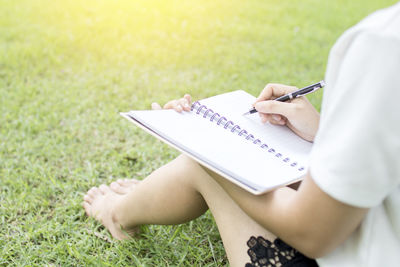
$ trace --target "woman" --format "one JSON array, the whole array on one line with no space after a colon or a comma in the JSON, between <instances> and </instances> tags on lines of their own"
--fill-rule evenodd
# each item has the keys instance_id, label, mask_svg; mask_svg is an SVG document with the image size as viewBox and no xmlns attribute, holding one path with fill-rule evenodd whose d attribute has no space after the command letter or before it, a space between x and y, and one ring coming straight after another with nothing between
<instances>
[{"instance_id":1,"label":"woman","mask_svg":"<svg viewBox=\"0 0 400 267\"><path fill-rule=\"evenodd\" d=\"M92 187L84 197L84 207L88 215L96 218L118 239L128 238L125 232L133 234L139 224L179 224L196 218L210 209L217 223L231 266L275 266L322 266L396 266L400 244L400 108L397 102L400 97L400 4L374 13L349 30L340 38L332 49L329 58L321 117L304 97L286 103L271 100L296 89L287 85L268 84L257 99L255 106L263 121L281 125L285 124L297 134L305 139L314 141L308 173L297 190L289 187L284 187L260 196L254 196L186 157L181 156L157 170L142 181L130 180L120 180L108 186ZM182 99L169 102L164 107L184 111L189 110L191 100L188 94ZM161 108L156 103L152 108Z\"/></svg>"}]
</instances>

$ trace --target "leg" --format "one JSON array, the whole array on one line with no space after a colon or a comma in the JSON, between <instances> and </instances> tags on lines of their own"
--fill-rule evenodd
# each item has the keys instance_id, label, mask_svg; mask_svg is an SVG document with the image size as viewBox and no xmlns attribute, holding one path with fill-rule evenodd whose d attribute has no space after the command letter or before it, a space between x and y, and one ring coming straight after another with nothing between
<instances>
[{"instance_id":1,"label":"leg","mask_svg":"<svg viewBox=\"0 0 400 267\"><path fill-rule=\"evenodd\" d=\"M243 267L247 263L251 261L247 252L248 248L247 242L252 235L256 237L261 236L268 240L274 240L275 236L271 233L262 227L246 214L230 197L217 182L213 179L211 175L217 175L205 169L199 165L196 166L205 172L204 178L194 181L194 185L204 198L209 208L213 215L219 230L231 267L239 266Z\"/></svg>"},{"instance_id":2,"label":"leg","mask_svg":"<svg viewBox=\"0 0 400 267\"><path fill-rule=\"evenodd\" d=\"M307 257L288 245L268 231L247 215L216 181L213 177L220 176L209 169L203 168L212 179L204 179L197 184L197 187L206 201L217 223L224 245L231 266L253 267L258 266L299 266L318 267L316 261ZM297 188L296 184L291 187Z\"/></svg>"},{"instance_id":3,"label":"leg","mask_svg":"<svg viewBox=\"0 0 400 267\"><path fill-rule=\"evenodd\" d=\"M131 233L135 232L135 226L145 224L178 224L186 222L196 218L204 213L208 208L202 196L189 185L190 178L198 174L192 172L195 162L183 160L186 159L181 156L155 171L142 181L138 182L119 181L119 185L125 185L116 188L116 183L112 186L116 192L106 185L102 185L98 188L94 187L89 190L85 196L83 205L88 215L93 217L100 221L110 232L116 239L123 239L128 237L120 230L121 226L126 232Z\"/></svg>"},{"instance_id":4,"label":"leg","mask_svg":"<svg viewBox=\"0 0 400 267\"><path fill-rule=\"evenodd\" d=\"M209 208L214 216L224 244L231 266L244 266L249 260L246 243L251 236L262 236L267 239L274 239L272 235L244 213L202 166L185 156L181 156L170 163L159 169L138 184L132 184L130 190L125 190L126 194L118 194L105 185L100 186L100 189L92 188L85 197L84 205L87 213L101 221L110 231L113 236L120 239L125 237L120 229L120 225L129 232L136 226L142 224L177 224L191 220L201 215Z\"/></svg>"}]
</instances>

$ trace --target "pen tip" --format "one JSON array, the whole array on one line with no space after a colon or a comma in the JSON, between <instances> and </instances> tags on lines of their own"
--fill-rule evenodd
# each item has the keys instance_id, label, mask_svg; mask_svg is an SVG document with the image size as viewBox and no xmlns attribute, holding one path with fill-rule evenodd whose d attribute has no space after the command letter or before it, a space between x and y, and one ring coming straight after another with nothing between
<instances>
[{"instance_id":1,"label":"pen tip","mask_svg":"<svg viewBox=\"0 0 400 267\"><path fill-rule=\"evenodd\" d=\"M250 112L247 112L242 115L243 116L245 116L250 114Z\"/></svg>"}]
</instances>

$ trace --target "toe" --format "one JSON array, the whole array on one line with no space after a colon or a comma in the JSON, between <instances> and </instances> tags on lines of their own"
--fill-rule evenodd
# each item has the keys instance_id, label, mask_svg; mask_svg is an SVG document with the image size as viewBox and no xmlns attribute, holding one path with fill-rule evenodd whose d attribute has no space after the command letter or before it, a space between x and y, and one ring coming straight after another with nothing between
<instances>
[{"instance_id":1,"label":"toe","mask_svg":"<svg viewBox=\"0 0 400 267\"><path fill-rule=\"evenodd\" d=\"M118 179L116 182L118 183L118 185L122 186L125 184L125 180L127 179L122 180L124 179Z\"/></svg>"},{"instance_id":2,"label":"toe","mask_svg":"<svg viewBox=\"0 0 400 267\"><path fill-rule=\"evenodd\" d=\"M90 195L86 194L83 199L84 199L84 201L90 204L93 202L93 199Z\"/></svg>"},{"instance_id":3,"label":"toe","mask_svg":"<svg viewBox=\"0 0 400 267\"><path fill-rule=\"evenodd\" d=\"M120 188L121 186L116 182L112 182L110 185L110 189L115 192L117 192Z\"/></svg>"},{"instance_id":4,"label":"toe","mask_svg":"<svg viewBox=\"0 0 400 267\"><path fill-rule=\"evenodd\" d=\"M87 193L89 194L93 193L96 187L93 187L89 189Z\"/></svg>"},{"instance_id":5,"label":"toe","mask_svg":"<svg viewBox=\"0 0 400 267\"><path fill-rule=\"evenodd\" d=\"M125 193L129 192L128 188L124 187L117 183L112 183L110 186L111 190L115 192L115 193L122 194L127 194Z\"/></svg>"},{"instance_id":6,"label":"toe","mask_svg":"<svg viewBox=\"0 0 400 267\"><path fill-rule=\"evenodd\" d=\"M91 216L91 206L88 202L84 201L86 202L83 202L83 206L87 215L87 216Z\"/></svg>"},{"instance_id":7,"label":"toe","mask_svg":"<svg viewBox=\"0 0 400 267\"><path fill-rule=\"evenodd\" d=\"M125 179L122 181L118 183L122 186L128 187L133 185L134 184L138 183L138 180L134 179Z\"/></svg>"},{"instance_id":8,"label":"toe","mask_svg":"<svg viewBox=\"0 0 400 267\"><path fill-rule=\"evenodd\" d=\"M89 195L93 197L99 193L99 191L97 187L93 187L86 193Z\"/></svg>"},{"instance_id":9,"label":"toe","mask_svg":"<svg viewBox=\"0 0 400 267\"><path fill-rule=\"evenodd\" d=\"M107 185L103 184L101 185L100 185L99 189L102 194L106 194L110 192L111 190Z\"/></svg>"}]
</instances>

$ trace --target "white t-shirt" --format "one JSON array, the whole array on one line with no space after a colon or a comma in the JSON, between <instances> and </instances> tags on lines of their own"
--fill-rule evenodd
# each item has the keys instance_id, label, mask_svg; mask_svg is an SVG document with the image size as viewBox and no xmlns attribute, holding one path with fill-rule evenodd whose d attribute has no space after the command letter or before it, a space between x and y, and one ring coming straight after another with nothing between
<instances>
[{"instance_id":1,"label":"white t-shirt","mask_svg":"<svg viewBox=\"0 0 400 267\"><path fill-rule=\"evenodd\" d=\"M378 11L369 16L354 27L345 32L332 49L329 57L326 75L326 85L322 106L320 126L311 155L310 168L311 175L318 186L331 197L353 206L370 208L362 223L348 239L331 253L317 260L320 266L358 266L386 266L400 266L400 2L392 7Z\"/></svg>"}]
</instances>

